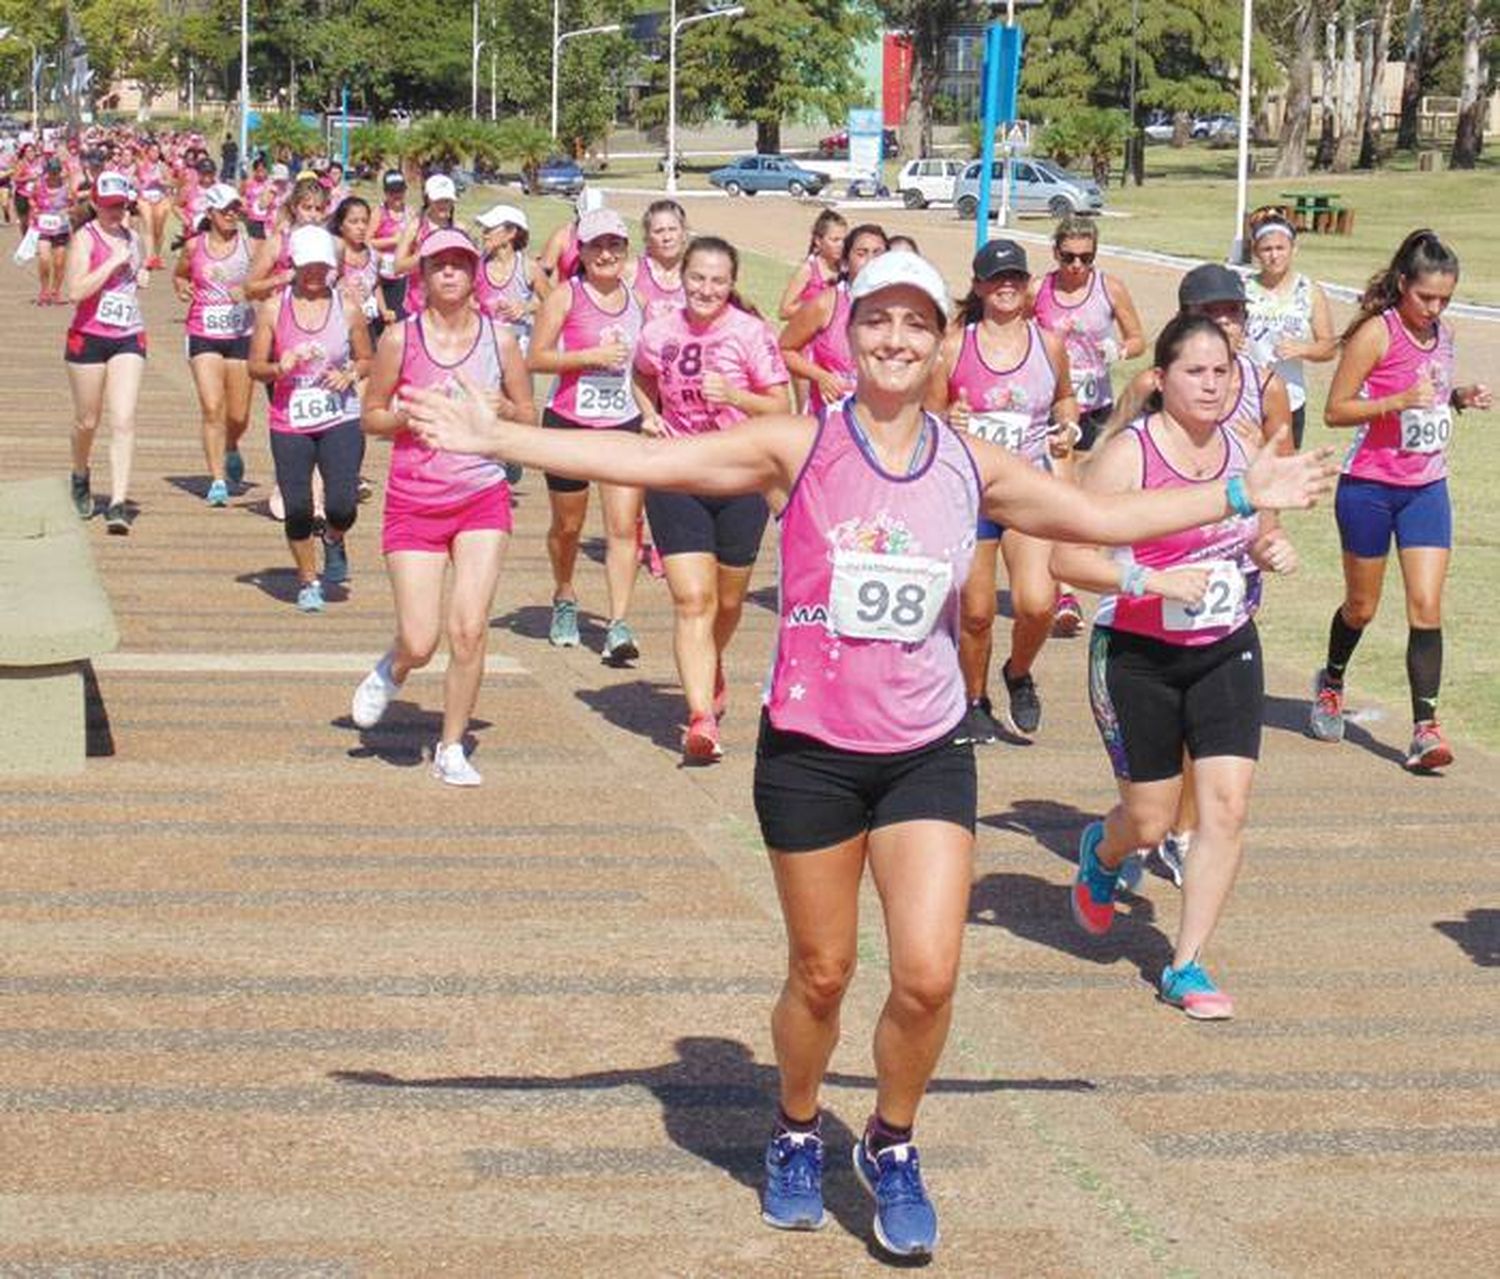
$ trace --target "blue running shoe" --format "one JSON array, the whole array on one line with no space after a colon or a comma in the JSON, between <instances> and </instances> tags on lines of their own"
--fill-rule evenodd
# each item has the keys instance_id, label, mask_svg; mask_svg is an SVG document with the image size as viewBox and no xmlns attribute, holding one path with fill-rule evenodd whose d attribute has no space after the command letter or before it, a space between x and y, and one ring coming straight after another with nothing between
<instances>
[{"instance_id":1,"label":"blue running shoe","mask_svg":"<svg viewBox=\"0 0 1500 1279\"><path fill-rule=\"evenodd\" d=\"M1110 929L1114 916L1114 900L1118 883L1118 869L1106 869L1098 860L1096 851L1104 836L1104 823L1097 820L1084 829L1079 846L1079 867L1070 896L1072 912L1078 925L1093 936L1104 936Z\"/></svg>"},{"instance_id":2,"label":"blue running shoe","mask_svg":"<svg viewBox=\"0 0 1500 1279\"><path fill-rule=\"evenodd\" d=\"M819 1230L826 1224L822 1192L823 1144L817 1134L784 1132L770 1139L766 1151L762 1218L769 1225L781 1230Z\"/></svg>"},{"instance_id":3,"label":"blue running shoe","mask_svg":"<svg viewBox=\"0 0 1500 1279\"><path fill-rule=\"evenodd\" d=\"M553 602L549 636L549 643L556 647L577 647L581 641L578 623L578 606L575 600L559 600Z\"/></svg>"},{"instance_id":4,"label":"blue running shoe","mask_svg":"<svg viewBox=\"0 0 1500 1279\"><path fill-rule=\"evenodd\" d=\"M855 1171L862 1184L875 1200L874 1232L877 1242L889 1254L899 1257L928 1256L935 1250L938 1239L938 1227L934 1208L923 1186L917 1149L908 1143L887 1147L871 1158L862 1139L855 1144L852 1158Z\"/></svg>"},{"instance_id":5,"label":"blue running shoe","mask_svg":"<svg viewBox=\"0 0 1500 1279\"><path fill-rule=\"evenodd\" d=\"M1227 1020L1234 1016L1234 1006L1232 998L1218 987L1199 963L1192 961L1177 969L1169 965L1163 968L1159 984L1159 998L1164 1002L1181 1009L1191 1018L1198 1020Z\"/></svg>"},{"instance_id":6,"label":"blue running shoe","mask_svg":"<svg viewBox=\"0 0 1500 1279\"><path fill-rule=\"evenodd\" d=\"M323 540L324 554L324 562L323 581L330 585L347 585L350 577L349 559L346 545L342 538L334 539L325 536Z\"/></svg>"},{"instance_id":7,"label":"blue running shoe","mask_svg":"<svg viewBox=\"0 0 1500 1279\"><path fill-rule=\"evenodd\" d=\"M237 449L226 450L225 459L225 472L228 483L237 487L243 482L245 473L245 466L243 457Z\"/></svg>"},{"instance_id":8,"label":"blue running shoe","mask_svg":"<svg viewBox=\"0 0 1500 1279\"><path fill-rule=\"evenodd\" d=\"M1128 855L1118 868L1116 874L1117 887L1121 891L1134 891L1140 883L1144 875L1146 855L1139 850Z\"/></svg>"},{"instance_id":9,"label":"blue running shoe","mask_svg":"<svg viewBox=\"0 0 1500 1279\"><path fill-rule=\"evenodd\" d=\"M296 603L299 610L305 613L318 613L323 611L325 603L321 582L315 579L302 585L299 590Z\"/></svg>"},{"instance_id":10,"label":"blue running shoe","mask_svg":"<svg viewBox=\"0 0 1500 1279\"><path fill-rule=\"evenodd\" d=\"M228 488L225 482L221 480L213 480L208 488L205 499L207 506L221 508L226 506L229 498Z\"/></svg>"}]
</instances>

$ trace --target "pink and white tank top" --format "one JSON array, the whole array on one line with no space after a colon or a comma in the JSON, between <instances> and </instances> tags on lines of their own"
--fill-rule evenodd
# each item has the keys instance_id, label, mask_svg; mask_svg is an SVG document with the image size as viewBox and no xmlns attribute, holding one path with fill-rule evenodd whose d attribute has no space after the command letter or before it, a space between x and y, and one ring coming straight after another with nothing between
<instances>
[{"instance_id":1,"label":"pink and white tank top","mask_svg":"<svg viewBox=\"0 0 1500 1279\"><path fill-rule=\"evenodd\" d=\"M671 435L690 435L725 429L744 420L749 415L728 403L710 403L703 393L704 376L715 372L733 387L760 393L788 384L789 376L774 332L762 319L730 305L706 326L694 325L684 308L673 309L644 324L635 356L635 368L657 380L663 418Z\"/></svg>"},{"instance_id":2,"label":"pink and white tank top","mask_svg":"<svg viewBox=\"0 0 1500 1279\"><path fill-rule=\"evenodd\" d=\"M958 663L959 595L973 557L981 495L977 469L964 441L929 415L925 420L931 450L919 470L901 477L884 472L862 442L853 419L853 403L822 414L813 446L780 516L778 635L765 697L768 715L776 729L803 734L842 749L868 753L905 751L930 743L953 729L965 713L966 697Z\"/></svg>"},{"instance_id":3,"label":"pink and white tank top","mask_svg":"<svg viewBox=\"0 0 1500 1279\"><path fill-rule=\"evenodd\" d=\"M667 288L658 278L653 260L648 256L644 255L638 259L634 285L634 292L643 309L645 320L650 321L661 315L684 306L686 302L685 288L681 281L679 268L679 280L675 287Z\"/></svg>"},{"instance_id":4,"label":"pink and white tank top","mask_svg":"<svg viewBox=\"0 0 1500 1279\"><path fill-rule=\"evenodd\" d=\"M384 240L398 237L406 222L408 216L404 207L394 211L387 205L381 205L372 238L378 240ZM395 248L377 252L377 268L380 280L391 280L399 278L395 268Z\"/></svg>"},{"instance_id":5,"label":"pink and white tank top","mask_svg":"<svg viewBox=\"0 0 1500 1279\"><path fill-rule=\"evenodd\" d=\"M576 275L580 261L579 244L577 237L576 226L570 228L568 237L559 255L557 263L557 282L572 280Z\"/></svg>"},{"instance_id":6,"label":"pink and white tank top","mask_svg":"<svg viewBox=\"0 0 1500 1279\"><path fill-rule=\"evenodd\" d=\"M509 320L498 314L501 307L517 303L529 305L535 295L523 253L514 253L511 270L504 283L496 284L490 274L491 260L485 259L475 277L475 296L481 310L492 320L508 329L518 340L524 354L528 348L533 325L530 314L519 320Z\"/></svg>"},{"instance_id":7,"label":"pink and white tank top","mask_svg":"<svg viewBox=\"0 0 1500 1279\"><path fill-rule=\"evenodd\" d=\"M346 243L342 245L342 265L339 277L341 284L347 282L353 290L356 300L367 321L379 318L379 304L375 295L379 280L376 253L367 246L357 249ZM362 254L363 261L357 260L357 256Z\"/></svg>"},{"instance_id":8,"label":"pink and white tank top","mask_svg":"<svg viewBox=\"0 0 1500 1279\"><path fill-rule=\"evenodd\" d=\"M565 283L571 294L570 306L558 339L559 351L577 351L618 342L628 349L624 364L616 369L593 368L559 373L549 398L548 407L571 423L592 428L608 428L622 425L640 416L631 389L631 366L643 319L640 304L627 287L618 290L624 304L617 312L603 309L584 280L573 279Z\"/></svg>"},{"instance_id":9,"label":"pink and white tank top","mask_svg":"<svg viewBox=\"0 0 1500 1279\"><path fill-rule=\"evenodd\" d=\"M816 333L805 349L805 356L821 369L837 374L843 381L846 394L853 391L857 380L854 360L848 338L848 325L851 307L847 282L840 281L836 286L834 306L828 323ZM809 384L808 412L816 416L829 406L825 403L820 386L815 381Z\"/></svg>"},{"instance_id":10,"label":"pink and white tank top","mask_svg":"<svg viewBox=\"0 0 1500 1279\"><path fill-rule=\"evenodd\" d=\"M408 276L408 285L404 305L408 314L413 314L425 307L425 284L423 278L420 256ZM415 248L418 252L421 246L429 236L441 228L424 218L421 223L415 241Z\"/></svg>"},{"instance_id":11,"label":"pink and white tank top","mask_svg":"<svg viewBox=\"0 0 1500 1279\"><path fill-rule=\"evenodd\" d=\"M1114 400L1104 343L1114 336L1116 315L1101 271L1095 270L1091 276L1088 291L1079 302L1066 303L1057 295L1056 272L1048 272L1039 289L1035 303L1035 317L1044 329L1057 334L1064 339L1074 397L1080 410L1086 412L1111 406Z\"/></svg>"},{"instance_id":12,"label":"pink and white tank top","mask_svg":"<svg viewBox=\"0 0 1500 1279\"><path fill-rule=\"evenodd\" d=\"M958 356L948 382L950 399L956 402L962 392L970 408L968 434L1000 445L1041 469L1047 467L1049 423L1058 380L1036 321L1026 321L1027 347L1022 360L1009 369L997 369L988 363L979 344L979 324L966 325Z\"/></svg>"},{"instance_id":13,"label":"pink and white tank top","mask_svg":"<svg viewBox=\"0 0 1500 1279\"><path fill-rule=\"evenodd\" d=\"M1247 355L1241 354L1235 356L1239 379L1239 388L1235 399L1220 422L1235 434L1252 454L1264 444L1264 385L1270 374L1255 364Z\"/></svg>"},{"instance_id":14,"label":"pink and white tank top","mask_svg":"<svg viewBox=\"0 0 1500 1279\"><path fill-rule=\"evenodd\" d=\"M68 212L73 198L68 183L56 186L45 180L36 183L31 199L32 203L31 223L41 238L61 238L71 234L71 224Z\"/></svg>"},{"instance_id":15,"label":"pink and white tank top","mask_svg":"<svg viewBox=\"0 0 1500 1279\"><path fill-rule=\"evenodd\" d=\"M190 240L189 261L192 295L186 321L186 331L192 336L209 339L233 339L249 335L254 325L254 309L248 302L235 300L231 291L243 287L249 274L251 259L246 237L237 231L227 254L221 257L210 252L211 236L206 232Z\"/></svg>"},{"instance_id":16,"label":"pink and white tank top","mask_svg":"<svg viewBox=\"0 0 1500 1279\"><path fill-rule=\"evenodd\" d=\"M402 431L393 439L387 488L389 496L431 510L447 510L463 504L477 494L506 483L503 464L485 456L429 449L409 431ZM427 343L424 316L415 314L403 322L403 356L394 397L411 388L442 389L451 395L459 393L461 372L485 389L500 390L503 380L494 326L486 316L477 316L477 333L470 349L458 362L446 365L433 356Z\"/></svg>"},{"instance_id":17,"label":"pink and white tank top","mask_svg":"<svg viewBox=\"0 0 1500 1279\"><path fill-rule=\"evenodd\" d=\"M263 227L269 216L266 197L271 184L269 179L245 179L242 188L242 197L246 221Z\"/></svg>"},{"instance_id":18,"label":"pink and white tank top","mask_svg":"<svg viewBox=\"0 0 1500 1279\"><path fill-rule=\"evenodd\" d=\"M165 197L168 183L165 166L160 162L143 161L136 166L136 184L142 197L149 203L158 203Z\"/></svg>"},{"instance_id":19,"label":"pink and white tank top","mask_svg":"<svg viewBox=\"0 0 1500 1279\"><path fill-rule=\"evenodd\" d=\"M1449 403L1454 383L1454 340L1451 328L1438 321L1435 339L1425 348L1414 339L1393 308L1381 314L1389 335L1386 353L1367 377L1360 394L1370 400L1401 393L1427 377L1434 389L1434 407L1385 414L1361 427L1343 465L1343 473L1357 478L1375 480L1396 486L1415 487L1446 478L1448 471L1446 451L1453 429L1453 413Z\"/></svg>"},{"instance_id":20,"label":"pink and white tank top","mask_svg":"<svg viewBox=\"0 0 1500 1279\"><path fill-rule=\"evenodd\" d=\"M142 332L144 323L139 304L137 278L144 261L140 239L134 232L122 228L129 241L130 251L127 261L114 271L99 290L77 304L70 327L72 331L108 338L119 338ZM112 254L111 237L107 237L93 221L82 228L89 237L88 271L92 273L104 264Z\"/></svg>"},{"instance_id":21,"label":"pink and white tank top","mask_svg":"<svg viewBox=\"0 0 1500 1279\"><path fill-rule=\"evenodd\" d=\"M809 271L809 278L798 295L799 305L816 297L829 287L833 287L836 281L827 277L821 258L816 254L810 254L806 260Z\"/></svg>"},{"instance_id":22,"label":"pink and white tank top","mask_svg":"<svg viewBox=\"0 0 1500 1279\"><path fill-rule=\"evenodd\" d=\"M315 348L310 357L298 364L290 375L279 377L273 385L268 421L271 431L298 434L315 434L360 416L359 392L353 384L346 391L335 391L322 384L326 373L346 367L352 357L344 310L336 293L329 295L323 320L317 329L304 329L296 318L292 289L289 285L283 294L272 342L272 359L279 359L282 354L309 343Z\"/></svg>"},{"instance_id":23,"label":"pink and white tank top","mask_svg":"<svg viewBox=\"0 0 1500 1279\"><path fill-rule=\"evenodd\" d=\"M1190 565L1208 569L1210 576L1205 600L1192 608L1151 595L1136 597L1118 593L1101 596L1095 624L1186 647L1207 646L1241 629L1255 614L1261 597L1261 575L1250 557L1250 550L1259 533L1259 517L1230 516L1220 521L1140 543L1114 553L1122 563L1136 563L1154 570ZM1192 479L1173 468L1153 438L1149 418L1138 419L1126 428L1137 436L1143 459L1142 489L1149 490L1188 487L1199 484L1219 485L1248 469L1248 454L1237 436L1221 422L1218 429L1225 446L1225 462L1213 476Z\"/></svg>"}]
</instances>

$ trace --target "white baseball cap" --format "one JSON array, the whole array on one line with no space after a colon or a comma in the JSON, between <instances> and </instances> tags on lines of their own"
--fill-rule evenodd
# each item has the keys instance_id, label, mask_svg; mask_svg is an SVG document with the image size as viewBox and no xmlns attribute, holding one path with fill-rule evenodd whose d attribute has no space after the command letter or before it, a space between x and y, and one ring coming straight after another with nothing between
<instances>
[{"instance_id":1,"label":"white baseball cap","mask_svg":"<svg viewBox=\"0 0 1500 1279\"><path fill-rule=\"evenodd\" d=\"M242 204L242 199L238 191L231 185L224 183L215 183L204 192L204 202L207 209L215 211L224 211L237 204Z\"/></svg>"},{"instance_id":2,"label":"white baseball cap","mask_svg":"<svg viewBox=\"0 0 1500 1279\"><path fill-rule=\"evenodd\" d=\"M498 204L478 215L475 219L476 223L487 231L508 223L514 225L529 233L529 224L526 214L516 206L505 204Z\"/></svg>"},{"instance_id":3,"label":"white baseball cap","mask_svg":"<svg viewBox=\"0 0 1500 1279\"><path fill-rule=\"evenodd\" d=\"M903 285L916 288L933 300L944 320L949 319L952 303L948 288L941 274L930 262L916 254L903 250L884 252L868 262L860 271L850 288L851 305L884 289Z\"/></svg>"},{"instance_id":4,"label":"white baseball cap","mask_svg":"<svg viewBox=\"0 0 1500 1279\"><path fill-rule=\"evenodd\" d=\"M330 268L337 268L337 259L333 237L324 227L317 225L305 225L294 229L289 240L290 254L294 268L322 263Z\"/></svg>"},{"instance_id":5,"label":"white baseball cap","mask_svg":"<svg viewBox=\"0 0 1500 1279\"><path fill-rule=\"evenodd\" d=\"M451 177L445 174L434 174L426 179L424 186L424 195L426 200L429 204L442 200L457 201L457 193L455 185Z\"/></svg>"}]
</instances>

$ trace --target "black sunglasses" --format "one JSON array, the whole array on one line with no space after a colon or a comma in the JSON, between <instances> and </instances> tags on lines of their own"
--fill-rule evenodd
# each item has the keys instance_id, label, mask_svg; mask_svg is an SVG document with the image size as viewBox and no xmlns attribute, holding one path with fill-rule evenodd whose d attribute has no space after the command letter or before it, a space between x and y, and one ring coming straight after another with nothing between
<instances>
[{"instance_id":1,"label":"black sunglasses","mask_svg":"<svg viewBox=\"0 0 1500 1279\"><path fill-rule=\"evenodd\" d=\"M1094 264L1096 255L1094 251L1082 253L1077 253L1059 250L1058 255L1059 261L1065 265L1079 264L1087 266Z\"/></svg>"}]
</instances>

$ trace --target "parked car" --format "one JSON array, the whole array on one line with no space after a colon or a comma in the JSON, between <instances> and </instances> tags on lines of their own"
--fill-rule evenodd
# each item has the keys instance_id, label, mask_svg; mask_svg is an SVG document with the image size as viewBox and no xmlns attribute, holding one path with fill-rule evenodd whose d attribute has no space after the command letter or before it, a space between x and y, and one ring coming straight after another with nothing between
<instances>
[{"instance_id":1,"label":"parked car","mask_svg":"<svg viewBox=\"0 0 1500 1279\"><path fill-rule=\"evenodd\" d=\"M1153 111L1148 117L1143 129L1147 141L1163 142L1170 141L1174 133L1174 122L1171 114L1163 111Z\"/></svg>"},{"instance_id":2,"label":"parked car","mask_svg":"<svg viewBox=\"0 0 1500 1279\"><path fill-rule=\"evenodd\" d=\"M907 208L920 209L935 201L952 202L955 186L964 168L963 162L955 159L923 158L909 161L902 168L897 178L896 187Z\"/></svg>"},{"instance_id":3,"label":"parked car","mask_svg":"<svg viewBox=\"0 0 1500 1279\"><path fill-rule=\"evenodd\" d=\"M538 165L534 180L523 176L522 189L528 195L556 194L571 197L576 196L585 186L585 176L583 170L573 159L554 155Z\"/></svg>"},{"instance_id":4,"label":"parked car","mask_svg":"<svg viewBox=\"0 0 1500 1279\"><path fill-rule=\"evenodd\" d=\"M1189 135L1195 139L1217 140L1228 137L1235 137L1238 133L1238 120L1234 115L1218 114L1194 119Z\"/></svg>"},{"instance_id":5,"label":"parked car","mask_svg":"<svg viewBox=\"0 0 1500 1279\"><path fill-rule=\"evenodd\" d=\"M754 155L741 157L728 165L712 171L707 177L711 185L721 188L729 195L753 195L762 191L782 191L798 197L819 192L829 182L827 175L803 168L788 158L777 155Z\"/></svg>"},{"instance_id":6,"label":"parked car","mask_svg":"<svg viewBox=\"0 0 1500 1279\"><path fill-rule=\"evenodd\" d=\"M821 139L818 144L818 150L820 157L828 159L847 159L849 151L849 137L847 128ZM898 154L899 148L897 133L894 128L884 128L882 138L882 157L893 158Z\"/></svg>"},{"instance_id":7,"label":"parked car","mask_svg":"<svg viewBox=\"0 0 1500 1279\"><path fill-rule=\"evenodd\" d=\"M1011 208L1019 213L1046 212L1058 218L1074 213L1097 213L1104 208L1103 194L1095 180L1065 171L1050 161L1034 158L1018 158L1010 161L1012 167ZM960 218L971 219L977 215L981 161L972 161L966 167L955 188L955 206ZM1002 160L995 160L992 166L991 216L997 216L1001 199Z\"/></svg>"}]
</instances>

